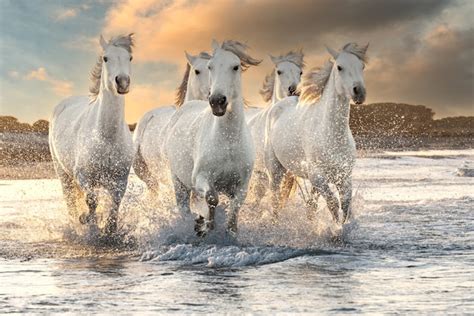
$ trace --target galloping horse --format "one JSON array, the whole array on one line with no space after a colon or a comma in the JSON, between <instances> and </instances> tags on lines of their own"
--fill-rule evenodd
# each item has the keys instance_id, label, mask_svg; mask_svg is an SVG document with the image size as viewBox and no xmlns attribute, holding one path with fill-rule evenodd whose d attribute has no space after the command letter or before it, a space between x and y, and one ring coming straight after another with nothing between
<instances>
[{"instance_id":1,"label":"galloping horse","mask_svg":"<svg viewBox=\"0 0 474 316\"><path fill-rule=\"evenodd\" d=\"M279 208L280 184L286 172L290 172L295 176L309 180L313 188L313 193L318 193L325 199L328 207L336 223L339 218L339 202L336 195L331 190L328 184L333 183L339 192L343 214L343 223L350 217L350 205L352 197L352 171L355 160L356 148L349 126L350 98L357 104L365 102L366 92L363 77L363 73L368 45L362 47L354 43L347 43L340 52L327 48L335 61L329 61L320 69L314 70L305 75L300 87L301 91L299 101L294 98L288 98L278 103L271 109L266 126L265 151L265 164L269 174L271 183L273 208Z\"/></svg>"},{"instance_id":2,"label":"galloping horse","mask_svg":"<svg viewBox=\"0 0 474 316\"><path fill-rule=\"evenodd\" d=\"M208 64L211 81L211 85L209 102L199 101L185 102L172 117L167 129L164 150L171 169L172 178L174 185L177 203L180 210L185 213L190 212L190 196L192 192L195 197L206 201L208 208L207 214L202 214L197 218L195 228L198 236L203 236L214 227L214 213L219 201L219 193L225 194L231 199L227 217L227 230L232 236L237 233L238 212L247 195L248 183L252 172L254 160L254 149L250 133L244 115L244 104L241 88L241 72L251 65L257 65L261 62L249 56L245 51L247 47L243 44L235 41L224 41L221 45L213 40L213 54Z\"/></svg>"},{"instance_id":3,"label":"galloping horse","mask_svg":"<svg viewBox=\"0 0 474 316\"><path fill-rule=\"evenodd\" d=\"M80 219L82 223L96 224L96 209L98 202L96 189L104 188L111 194L112 202L105 230L107 234L114 234L117 229L117 215L119 207L127 186L128 177L133 158L133 150L132 137L124 118L124 95L129 91L133 41L132 34L125 36L118 36L106 42L101 35L100 41L103 51L91 73L92 85L90 89L91 96L70 97L64 100L55 107L49 132L49 145L56 172L61 182L67 205L71 215L77 216L77 202L85 193L85 199L89 209L89 214L81 214Z\"/></svg>"},{"instance_id":4,"label":"galloping horse","mask_svg":"<svg viewBox=\"0 0 474 316\"><path fill-rule=\"evenodd\" d=\"M291 51L286 54L276 57L269 55L275 67L271 74L267 75L260 93L266 102L270 102L268 106L251 117L248 121L255 147L256 153L256 157L254 169L254 174L251 181L250 190L253 194L257 207L265 194L269 185L268 177L265 170L264 155L265 126L268 114L274 105L285 98L297 95L297 87L300 81L304 65L304 56L302 51Z\"/></svg>"},{"instance_id":5,"label":"galloping horse","mask_svg":"<svg viewBox=\"0 0 474 316\"><path fill-rule=\"evenodd\" d=\"M207 100L209 95L209 71L206 65L211 57L207 52L202 52L196 56L186 53L186 57L188 61L184 75L181 83L177 90L176 97L176 106L169 106L157 108L146 113L140 120L137 125L134 135L134 143L136 150L136 155L133 164L134 171L141 180L145 182L149 190L155 195L158 193L159 185L165 183L166 179L166 174L169 168L158 158L162 155L158 152L161 150L163 141L165 139L163 126L168 123L171 117L183 103L193 100Z\"/></svg>"}]
</instances>

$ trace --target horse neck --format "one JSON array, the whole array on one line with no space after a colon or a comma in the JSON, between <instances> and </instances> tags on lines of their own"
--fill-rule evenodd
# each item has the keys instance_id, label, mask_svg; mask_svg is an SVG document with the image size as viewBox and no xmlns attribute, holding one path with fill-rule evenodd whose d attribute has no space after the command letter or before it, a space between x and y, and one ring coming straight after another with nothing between
<instances>
[{"instance_id":1,"label":"horse neck","mask_svg":"<svg viewBox=\"0 0 474 316\"><path fill-rule=\"evenodd\" d=\"M275 75L273 87L273 90L271 102L272 105L275 104L280 101L280 100L277 95L278 88L277 87L277 77L276 79L277 74L275 70Z\"/></svg>"},{"instance_id":2,"label":"horse neck","mask_svg":"<svg viewBox=\"0 0 474 316\"><path fill-rule=\"evenodd\" d=\"M311 106L313 111L318 112L313 114L319 119L321 124L318 124L319 128L323 129L323 133L329 136L328 139L338 139L338 135L346 135L349 128L349 116L350 108L349 99L343 95L338 95L335 85L335 80L334 71L331 71L330 77L321 97L317 104Z\"/></svg>"},{"instance_id":3,"label":"horse neck","mask_svg":"<svg viewBox=\"0 0 474 316\"><path fill-rule=\"evenodd\" d=\"M201 99L194 93L194 92L191 86L191 82L189 79L191 78L188 78L187 86L186 88L186 92L184 100L184 102L195 100Z\"/></svg>"},{"instance_id":4,"label":"horse neck","mask_svg":"<svg viewBox=\"0 0 474 316\"><path fill-rule=\"evenodd\" d=\"M227 113L221 118L216 118L216 122L219 129L223 129L224 133L228 133L230 132L235 134L241 132L242 124L245 123L244 104L243 99L241 95L237 96L239 97L232 98L229 102Z\"/></svg>"},{"instance_id":5,"label":"horse neck","mask_svg":"<svg viewBox=\"0 0 474 316\"><path fill-rule=\"evenodd\" d=\"M121 129L122 130L125 123L124 103L124 97L121 95L116 95L108 90L101 88L98 96L96 102L97 112L96 121L96 125L97 129L102 136L108 138L113 138L120 134Z\"/></svg>"}]
</instances>

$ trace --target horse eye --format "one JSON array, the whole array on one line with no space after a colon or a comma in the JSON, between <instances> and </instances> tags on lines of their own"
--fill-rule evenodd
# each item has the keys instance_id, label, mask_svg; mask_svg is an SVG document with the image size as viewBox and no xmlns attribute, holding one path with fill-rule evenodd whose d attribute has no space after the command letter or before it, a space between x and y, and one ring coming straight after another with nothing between
<instances>
[{"instance_id":1,"label":"horse eye","mask_svg":"<svg viewBox=\"0 0 474 316\"><path fill-rule=\"evenodd\" d=\"M105 55L103 58L104 63L105 62L109 61L108 60L108 59Z\"/></svg>"},{"instance_id":2,"label":"horse eye","mask_svg":"<svg viewBox=\"0 0 474 316\"><path fill-rule=\"evenodd\" d=\"M200 71L196 69L195 72L196 75L199 75L200 73Z\"/></svg>"},{"instance_id":3,"label":"horse eye","mask_svg":"<svg viewBox=\"0 0 474 316\"><path fill-rule=\"evenodd\" d=\"M300 74L300 76L304 73L301 71Z\"/></svg>"},{"instance_id":4,"label":"horse eye","mask_svg":"<svg viewBox=\"0 0 474 316\"><path fill-rule=\"evenodd\" d=\"M277 73L279 75L283 74L282 73L282 71L278 70Z\"/></svg>"},{"instance_id":5,"label":"horse eye","mask_svg":"<svg viewBox=\"0 0 474 316\"><path fill-rule=\"evenodd\" d=\"M337 67L338 71L342 71L343 68L342 67L338 65Z\"/></svg>"},{"instance_id":6,"label":"horse eye","mask_svg":"<svg viewBox=\"0 0 474 316\"><path fill-rule=\"evenodd\" d=\"M234 66L233 69L235 71L237 71L239 68L239 66Z\"/></svg>"},{"instance_id":7,"label":"horse eye","mask_svg":"<svg viewBox=\"0 0 474 316\"><path fill-rule=\"evenodd\" d=\"M130 56L130 61L134 60L133 59L133 56Z\"/></svg>"},{"instance_id":8,"label":"horse eye","mask_svg":"<svg viewBox=\"0 0 474 316\"><path fill-rule=\"evenodd\" d=\"M212 70L212 67L210 66L206 67L209 69L207 70Z\"/></svg>"}]
</instances>

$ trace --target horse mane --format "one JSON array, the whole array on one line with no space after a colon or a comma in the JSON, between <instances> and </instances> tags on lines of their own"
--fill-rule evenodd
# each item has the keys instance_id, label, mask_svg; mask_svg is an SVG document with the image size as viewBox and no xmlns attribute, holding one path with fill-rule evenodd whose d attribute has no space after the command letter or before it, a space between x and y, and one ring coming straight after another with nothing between
<instances>
[{"instance_id":1,"label":"horse mane","mask_svg":"<svg viewBox=\"0 0 474 316\"><path fill-rule=\"evenodd\" d=\"M250 66L254 66L258 65L263 61L254 58L245 52L248 48L248 46L244 44L237 41L231 40L226 40L222 43L221 48L225 50L233 53L240 59L241 63L242 71L243 71L247 70Z\"/></svg>"},{"instance_id":2,"label":"horse mane","mask_svg":"<svg viewBox=\"0 0 474 316\"><path fill-rule=\"evenodd\" d=\"M304 58L304 54L301 49L297 51L291 51L284 55L281 55L275 58L277 61L277 63L283 62L285 61L293 63L301 69L305 68ZM262 88L259 92L265 102L269 102L272 98L274 90L275 76L275 70L273 69L271 73L266 76Z\"/></svg>"},{"instance_id":3,"label":"horse mane","mask_svg":"<svg viewBox=\"0 0 474 316\"><path fill-rule=\"evenodd\" d=\"M305 103L309 103L317 101L322 95L331 73L332 69L334 63L330 59L321 67L316 67L304 74L302 79L298 87L300 94L300 100Z\"/></svg>"},{"instance_id":4,"label":"horse mane","mask_svg":"<svg viewBox=\"0 0 474 316\"><path fill-rule=\"evenodd\" d=\"M275 70L273 69L271 73L266 75L263 85L259 92L265 102L267 102L271 101L273 94L274 90L275 76Z\"/></svg>"},{"instance_id":5,"label":"horse mane","mask_svg":"<svg viewBox=\"0 0 474 316\"><path fill-rule=\"evenodd\" d=\"M329 60L321 67L316 67L312 69L304 75L298 87L300 94L300 100L304 103L313 103L319 100L322 95L333 68L334 62ZM342 51L352 54L359 58L365 65L368 61L367 53L368 44L365 46L361 46L355 43L348 43L342 47Z\"/></svg>"},{"instance_id":6,"label":"horse mane","mask_svg":"<svg viewBox=\"0 0 474 316\"><path fill-rule=\"evenodd\" d=\"M180 107L184 102L187 90L187 86L191 68L191 65L187 62L185 72L181 83L178 87L176 91L175 103L177 107ZM209 60L212 56L206 52L203 51L196 57Z\"/></svg>"},{"instance_id":7,"label":"horse mane","mask_svg":"<svg viewBox=\"0 0 474 316\"><path fill-rule=\"evenodd\" d=\"M102 69L103 63L103 58L102 53L98 58L90 74L91 85L90 85L89 89L91 101L94 101L97 97L100 90L101 78ZM122 48L126 50L132 55L132 49L134 45L133 34L133 33L127 35L121 35L111 38L107 44Z\"/></svg>"}]
</instances>

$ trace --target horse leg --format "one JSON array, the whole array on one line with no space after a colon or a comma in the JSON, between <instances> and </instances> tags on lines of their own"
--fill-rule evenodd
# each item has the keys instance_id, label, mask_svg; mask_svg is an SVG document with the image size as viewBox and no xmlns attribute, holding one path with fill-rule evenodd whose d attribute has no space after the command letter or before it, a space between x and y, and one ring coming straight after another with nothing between
<instances>
[{"instance_id":1,"label":"horse leg","mask_svg":"<svg viewBox=\"0 0 474 316\"><path fill-rule=\"evenodd\" d=\"M195 222L195 229L198 237L205 237L208 232L214 228L214 222L215 210L219 202L218 198L218 194L216 190L210 186L208 180L205 176L199 175L196 178L195 190L196 194L199 198L204 198L208 206L208 211L207 218L201 215L199 215Z\"/></svg>"},{"instance_id":2,"label":"horse leg","mask_svg":"<svg viewBox=\"0 0 474 316\"><path fill-rule=\"evenodd\" d=\"M339 217L338 213L339 209L339 202L335 194L330 189L328 180L324 176L317 174L310 179L315 191L317 191L313 193L319 193L326 201L326 203L334 219L337 223L339 221Z\"/></svg>"},{"instance_id":3,"label":"horse leg","mask_svg":"<svg viewBox=\"0 0 474 316\"><path fill-rule=\"evenodd\" d=\"M80 215L79 219L82 225L83 224L90 224L95 225L97 221L96 216L96 210L98 203L97 196L96 192L92 189L86 191L86 203L88 207L89 211L89 213L88 214L84 213Z\"/></svg>"},{"instance_id":4,"label":"horse leg","mask_svg":"<svg viewBox=\"0 0 474 316\"><path fill-rule=\"evenodd\" d=\"M341 206L343 213L343 218L342 223L344 223L348 221L351 215L351 211L352 191L352 181L350 177L347 177L340 182L341 183L336 183L336 186L339 192L341 200Z\"/></svg>"},{"instance_id":5,"label":"horse leg","mask_svg":"<svg viewBox=\"0 0 474 316\"><path fill-rule=\"evenodd\" d=\"M267 174L263 172L257 171L254 174L255 179L251 181L252 184L250 189L249 190L251 191L255 201L253 206L254 208L258 208L267 190L269 181Z\"/></svg>"},{"instance_id":6,"label":"horse leg","mask_svg":"<svg viewBox=\"0 0 474 316\"><path fill-rule=\"evenodd\" d=\"M176 203L181 215L189 214L191 213L190 206L190 200L191 190L186 187L174 174L172 177L173 184L174 186Z\"/></svg>"},{"instance_id":7,"label":"horse leg","mask_svg":"<svg viewBox=\"0 0 474 316\"><path fill-rule=\"evenodd\" d=\"M109 236L113 236L117 231L118 223L118 213L120 206L121 202L126 191L128 181L126 177L125 180L121 180L115 183L113 188L109 188L107 189L111 195L112 199L112 204L107 220L105 228L105 233Z\"/></svg>"},{"instance_id":8,"label":"horse leg","mask_svg":"<svg viewBox=\"0 0 474 316\"><path fill-rule=\"evenodd\" d=\"M270 185L272 196L271 195L272 201L272 209L274 217L277 218L278 216L278 212L281 207L281 183L286 172L285 168L281 164L273 154L266 162L267 168L269 173L270 181Z\"/></svg>"},{"instance_id":9,"label":"horse leg","mask_svg":"<svg viewBox=\"0 0 474 316\"><path fill-rule=\"evenodd\" d=\"M230 196L231 197L229 210L227 216L227 231L231 236L236 237L238 228L238 217L240 209L244 202L247 196L248 180L243 183L247 183L235 189L235 193Z\"/></svg>"},{"instance_id":10,"label":"horse leg","mask_svg":"<svg viewBox=\"0 0 474 316\"><path fill-rule=\"evenodd\" d=\"M65 197L67 208L71 217L77 218L78 214L78 200L81 193L79 189L75 183L73 178L65 173L66 172L62 171L56 170L61 183L64 197Z\"/></svg>"},{"instance_id":11,"label":"horse leg","mask_svg":"<svg viewBox=\"0 0 474 316\"><path fill-rule=\"evenodd\" d=\"M86 203L90 212L87 214L84 213L80 215L79 220L81 224L86 224L88 223L94 225L97 223L96 215L96 211L98 203L97 196L96 192L94 190L94 186L88 181L86 176L81 172L76 172L75 174L79 184L79 186L85 194L86 199Z\"/></svg>"},{"instance_id":12,"label":"horse leg","mask_svg":"<svg viewBox=\"0 0 474 316\"><path fill-rule=\"evenodd\" d=\"M295 190L296 183L296 179L294 175L293 176L290 172L286 172L283 179L281 186L281 207L284 207L287 203L290 197Z\"/></svg>"}]
</instances>

